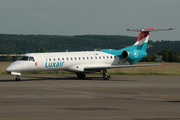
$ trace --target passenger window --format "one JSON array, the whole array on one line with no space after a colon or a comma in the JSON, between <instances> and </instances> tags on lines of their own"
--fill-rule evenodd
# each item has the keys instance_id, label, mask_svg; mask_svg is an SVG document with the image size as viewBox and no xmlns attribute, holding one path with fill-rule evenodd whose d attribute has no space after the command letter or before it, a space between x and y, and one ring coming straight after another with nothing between
<instances>
[{"instance_id":1,"label":"passenger window","mask_svg":"<svg viewBox=\"0 0 180 120\"><path fill-rule=\"evenodd\" d=\"M49 58L49 61L51 61L51 58Z\"/></svg>"},{"instance_id":2,"label":"passenger window","mask_svg":"<svg viewBox=\"0 0 180 120\"><path fill-rule=\"evenodd\" d=\"M81 60L80 56L79 59L80 60Z\"/></svg>"},{"instance_id":3,"label":"passenger window","mask_svg":"<svg viewBox=\"0 0 180 120\"><path fill-rule=\"evenodd\" d=\"M71 59L72 60L73 60L72 56Z\"/></svg>"},{"instance_id":4,"label":"passenger window","mask_svg":"<svg viewBox=\"0 0 180 120\"><path fill-rule=\"evenodd\" d=\"M112 58L114 57L110 56L112 60Z\"/></svg>"},{"instance_id":5,"label":"passenger window","mask_svg":"<svg viewBox=\"0 0 180 120\"><path fill-rule=\"evenodd\" d=\"M60 58L58 58L58 61L60 61Z\"/></svg>"},{"instance_id":6,"label":"passenger window","mask_svg":"<svg viewBox=\"0 0 180 120\"><path fill-rule=\"evenodd\" d=\"M57 61L55 59L54 57L54 61Z\"/></svg>"},{"instance_id":7,"label":"passenger window","mask_svg":"<svg viewBox=\"0 0 180 120\"><path fill-rule=\"evenodd\" d=\"M113 57L116 59L116 56Z\"/></svg>"},{"instance_id":8,"label":"passenger window","mask_svg":"<svg viewBox=\"0 0 180 120\"><path fill-rule=\"evenodd\" d=\"M107 56L107 59L109 59L109 56Z\"/></svg>"},{"instance_id":9,"label":"passenger window","mask_svg":"<svg viewBox=\"0 0 180 120\"><path fill-rule=\"evenodd\" d=\"M93 59L93 57L90 58Z\"/></svg>"},{"instance_id":10,"label":"passenger window","mask_svg":"<svg viewBox=\"0 0 180 120\"><path fill-rule=\"evenodd\" d=\"M105 59L105 56L103 56L103 59Z\"/></svg>"},{"instance_id":11,"label":"passenger window","mask_svg":"<svg viewBox=\"0 0 180 120\"><path fill-rule=\"evenodd\" d=\"M77 60L76 56L75 59L76 60Z\"/></svg>"},{"instance_id":12,"label":"passenger window","mask_svg":"<svg viewBox=\"0 0 180 120\"><path fill-rule=\"evenodd\" d=\"M99 56L99 59L101 59L101 56Z\"/></svg>"},{"instance_id":13,"label":"passenger window","mask_svg":"<svg viewBox=\"0 0 180 120\"><path fill-rule=\"evenodd\" d=\"M90 57L87 57L87 61L89 58Z\"/></svg>"},{"instance_id":14,"label":"passenger window","mask_svg":"<svg viewBox=\"0 0 180 120\"><path fill-rule=\"evenodd\" d=\"M84 60L85 60L84 56L83 59Z\"/></svg>"},{"instance_id":15,"label":"passenger window","mask_svg":"<svg viewBox=\"0 0 180 120\"><path fill-rule=\"evenodd\" d=\"M61 59L64 61L64 58Z\"/></svg>"},{"instance_id":16,"label":"passenger window","mask_svg":"<svg viewBox=\"0 0 180 120\"><path fill-rule=\"evenodd\" d=\"M97 57L94 58L97 59Z\"/></svg>"},{"instance_id":17,"label":"passenger window","mask_svg":"<svg viewBox=\"0 0 180 120\"><path fill-rule=\"evenodd\" d=\"M67 60L69 60L68 57Z\"/></svg>"}]
</instances>

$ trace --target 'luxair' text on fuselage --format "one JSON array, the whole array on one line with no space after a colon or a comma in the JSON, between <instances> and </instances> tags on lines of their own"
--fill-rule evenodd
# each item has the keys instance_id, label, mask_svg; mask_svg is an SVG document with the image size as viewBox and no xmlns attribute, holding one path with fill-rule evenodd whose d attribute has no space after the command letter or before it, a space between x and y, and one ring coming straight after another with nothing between
<instances>
[{"instance_id":1,"label":"'luxair' text on fuselage","mask_svg":"<svg viewBox=\"0 0 180 120\"><path fill-rule=\"evenodd\" d=\"M62 61L58 62L48 62L50 63L46 62L45 61L45 66L46 68L53 67L59 67L63 66L64 62L60 62Z\"/></svg>"}]
</instances>

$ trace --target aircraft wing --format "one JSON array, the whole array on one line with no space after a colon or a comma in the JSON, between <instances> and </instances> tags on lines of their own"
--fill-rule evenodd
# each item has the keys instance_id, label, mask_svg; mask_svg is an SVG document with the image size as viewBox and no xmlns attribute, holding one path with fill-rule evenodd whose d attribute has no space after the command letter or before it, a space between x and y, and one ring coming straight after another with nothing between
<instances>
[{"instance_id":1,"label":"aircraft wing","mask_svg":"<svg viewBox=\"0 0 180 120\"><path fill-rule=\"evenodd\" d=\"M164 65L166 64L139 64L137 65L119 65L105 66L92 66L84 67L84 70L88 70L86 71L91 70L98 70L107 69L116 68L120 68L133 67L138 67L149 66L153 66Z\"/></svg>"}]
</instances>

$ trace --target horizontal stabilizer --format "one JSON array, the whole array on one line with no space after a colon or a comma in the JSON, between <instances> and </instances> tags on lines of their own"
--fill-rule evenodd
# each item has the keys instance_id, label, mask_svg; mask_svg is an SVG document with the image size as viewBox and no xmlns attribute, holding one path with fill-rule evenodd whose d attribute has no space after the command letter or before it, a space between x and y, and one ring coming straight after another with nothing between
<instances>
[{"instance_id":1,"label":"horizontal stabilizer","mask_svg":"<svg viewBox=\"0 0 180 120\"><path fill-rule=\"evenodd\" d=\"M127 29L127 31L133 31L140 32L138 37L134 45L133 46L137 49L141 50L146 51L147 47L147 45L149 37L151 31L163 31L170 30L174 30L174 28L164 29L160 29L148 28L146 29Z\"/></svg>"},{"instance_id":2,"label":"horizontal stabilizer","mask_svg":"<svg viewBox=\"0 0 180 120\"><path fill-rule=\"evenodd\" d=\"M149 28L145 29L127 29L127 31L135 31L140 32L141 30L144 31L161 31L170 30L174 30L174 28L164 29L156 29L152 28Z\"/></svg>"}]
</instances>

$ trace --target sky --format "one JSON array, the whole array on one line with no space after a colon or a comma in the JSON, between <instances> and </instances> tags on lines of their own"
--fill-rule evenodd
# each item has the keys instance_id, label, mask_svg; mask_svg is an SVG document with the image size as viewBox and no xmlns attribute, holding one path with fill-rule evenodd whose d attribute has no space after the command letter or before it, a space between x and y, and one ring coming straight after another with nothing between
<instances>
[{"instance_id":1,"label":"sky","mask_svg":"<svg viewBox=\"0 0 180 120\"><path fill-rule=\"evenodd\" d=\"M0 0L0 33L5 34L29 34L58 35L65 35L69 36L78 35L122 35L133 36L137 37L139 33L135 32L125 31L128 29L139 29L152 28L157 29L172 28L176 29L172 31L165 31L151 32L150 40L180 40L179 33L180 35L180 0Z\"/></svg>"}]
</instances>

